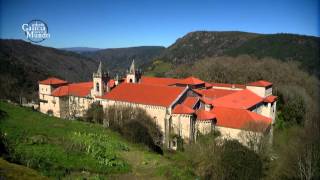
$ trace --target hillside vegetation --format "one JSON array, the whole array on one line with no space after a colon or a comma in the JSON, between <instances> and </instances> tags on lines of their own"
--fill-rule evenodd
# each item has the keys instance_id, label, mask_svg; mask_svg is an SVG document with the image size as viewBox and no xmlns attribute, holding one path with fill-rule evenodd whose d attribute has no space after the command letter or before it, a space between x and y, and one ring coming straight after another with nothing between
<instances>
[{"instance_id":1,"label":"hillside vegetation","mask_svg":"<svg viewBox=\"0 0 320 180\"><path fill-rule=\"evenodd\" d=\"M8 40L0 39L0 46L0 99L9 99L18 102L23 97L29 100L37 100L38 81L53 76L59 77L71 82L75 82L91 80L92 73L97 70L99 61L103 62L104 68L113 74L119 73L119 75L123 75L125 71L130 65L133 59L135 59L136 64L142 67L161 53L165 47L154 46L108 49L94 49L82 48L80 53L79 48L71 49L58 49L36 45L31 43L20 40Z\"/></svg>"},{"instance_id":2,"label":"hillside vegetation","mask_svg":"<svg viewBox=\"0 0 320 180\"><path fill-rule=\"evenodd\" d=\"M55 76L63 78L69 81L83 81L91 79L92 72L96 71L99 61L104 62L104 68L108 70L112 75L118 74L122 77L134 58L138 67L143 69L147 75L160 76L164 76L168 70L181 64L192 64L202 59L210 57L229 56L234 57L245 54L261 59L268 57L287 62L295 61L299 63L299 67L320 78L320 56L319 52L320 46L320 37L305 36L290 34L272 34L268 35L233 31L233 32L196 31L191 32L180 38L173 44L167 48L159 46L148 46L124 48L105 49L85 48L57 49L36 45L20 40L0 40L0 98L13 100L18 102L22 96L30 99L37 100L37 81L41 80L50 76Z\"/></svg>"},{"instance_id":3,"label":"hillside vegetation","mask_svg":"<svg viewBox=\"0 0 320 180\"><path fill-rule=\"evenodd\" d=\"M214 141L216 134L210 134L207 136L200 136L196 144L184 145L184 151L180 152L175 152L165 151L163 155L156 154L150 151L147 147L140 144L134 144L130 142L142 142L139 135L145 135L138 127L135 121L130 122L129 118L122 119L129 125L133 125L132 127L126 126L120 131L124 138L121 137L116 133L97 124L64 120L52 117L7 103L0 102L0 118L1 149L7 152L0 152L6 160L20 164L36 170L41 174L49 177L63 179L77 179L81 178L92 179L192 179L200 178L203 179L213 178L222 179L257 179L265 177L263 168L265 161L263 157L234 140L228 140ZM118 122L116 119L110 120L110 129L116 129L117 125L112 124ZM115 119L115 115L108 116ZM132 138L131 134L138 135ZM129 139L129 142L123 138ZM35 171L30 170L30 173Z\"/></svg>"},{"instance_id":4,"label":"hillside vegetation","mask_svg":"<svg viewBox=\"0 0 320 180\"><path fill-rule=\"evenodd\" d=\"M189 33L183 37L178 39L175 43L167 48L158 59L169 62L176 65L182 64L191 64L195 62L208 57L227 56L236 56L246 54L260 59L266 57L270 57L282 61L295 61L300 62L302 68L311 73L316 74L319 78L320 60L320 37L305 36L292 34L260 34L240 32L227 32L197 31Z\"/></svg>"},{"instance_id":5,"label":"hillside vegetation","mask_svg":"<svg viewBox=\"0 0 320 180\"><path fill-rule=\"evenodd\" d=\"M124 75L124 74L131 64L133 59L134 59L137 66L137 67L142 68L150 63L153 59L157 57L163 52L165 48L160 46L142 46L140 47L120 48L106 49L90 52L81 52L81 55L103 62L110 73L114 74L118 73L120 75Z\"/></svg>"},{"instance_id":6,"label":"hillside vegetation","mask_svg":"<svg viewBox=\"0 0 320 180\"><path fill-rule=\"evenodd\" d=\"M273 93L279 97L277 104L277 113L274 131L273 145L271 149L267 150L260 158L264 159L263 164L267 179L319 179L320 175L320 132L319 109L319 82L318 78L300 69L298 62L284 62L271 58L258 59L250 56L240 56L236 57L224 57L206 58L198 61L191 65L181 65L165 74L171 77L186 77L191 75L200 78L209 82L232 83L246 83L262 79L274 82ZM210 168L207 165L202 168ZM205 151L204 147L201 151Z\"/></svg>"},{"instance_id":7,"label":"hillside vegetation","mask_svg":"<svg viewBox=\"0 0 320 180\"><path fill-rule=\"evenodd\" d=\"M0 74L1 72L0 81L0 99L9 99L18 101L20 97L26 97L30 99L36 99L37 97L38 81L46 78L49 76L56 76L71 81L82 81L90 79L92 74L91 73L96 70L98 63L95 61L75 53L36 45L20 40L0 40Z\"/></svg>"},{"instance_id":8,"label":"hillside vegetation","mask_svg":"<svg viewBox=\"0 0 320 180\"><path fill-rule=\"evenodd\" d=\"M151 152L144 146L130 143L111 130L103 128L101 125L76 121L68 121L48 116L25 108L17 107L14 105L0 102L1 119L0 121L1 143L3 143L7 152L2 152L4 157L11 162L15 162L36 170L46 176L58 178L76 178L83 177L92 178L123 177L135 178L156 177L163 175L162 167L172 164L163 157Z\"/></svg>"}]
</instances>

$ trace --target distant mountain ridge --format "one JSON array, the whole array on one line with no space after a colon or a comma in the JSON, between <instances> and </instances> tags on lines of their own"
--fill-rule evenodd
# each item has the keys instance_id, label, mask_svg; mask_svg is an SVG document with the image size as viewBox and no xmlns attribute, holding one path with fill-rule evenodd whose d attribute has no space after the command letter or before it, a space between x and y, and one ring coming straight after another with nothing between
<instances>
[{"instance_id":1,"label":"distant mountain ridge","mask_svg":"<svg viewBox=\"0 0 320 180\"><path fill-rule=\"evenodd\" d=\"M8 40L0 39L0 70L1 74L0 79L0 99L11 99L17 101L19 97L28 97L33 99L37 97L38 81L46 78L50 76L55 76L71 82L78 81L84 81L91 80L92 73L97 70L99 61L103 61L103 67L112 73L120 72L125 73L125 69L129 67L133 58L141 67L146 62L153 60L157 56L164 50L164 47L152 46L125 48L112 49L82 48L58 49L36 45L22 40Z\"/></svg>"},{"instance_id":2,"label":"distant mountain ridge","mask_svg":"<svg viewBox=\"0 0 320 180\"><path fill-rule=\"evenodd\" d=\"M134 59L138 67L147 70L151 70L153 75L161 75L165 72L174 68L181 64L192 64L195 62L207 57L226 56L235 56L246 54L260 58L267 57L272 57L284 61L295 61L300 62L301 68L320 77L320 38L316 37L291 34L259 34L233 31L226 32L195 31L197 32L191 32L180 38L173 44L167 48L160 46L147 46L123 48L104 49L83 47L78 47L62 49L58 49L36 45L31 43L20 40L0 40L0 98L4 98L15 99L19 96L24 94L28 95L36 93L37 87L37 81L45 78L49 76L56 76L71 81L80 81L91 80L92 72L96 71L99 61L103 62L105 69L109 70L111 74L120 73L119 75L124 75L125 71Z\"/></svg>"},{"instance_id":3,"label":"distant mountain ridge","mask_svg":"<svg viewBox=\"0 0 320 180\"><path fill-rule=\"evenodd\" d=\"M165 47L159 46L139 46L139 47L117 48L104 49L96 51L90 52L82 52L81 55L100 61L102 61L107 68L111 73L125 73L125 70L128 69L133 59L134 59L138 67L142 68L147 65L151 63L154 59L161 55L161 54L165 49Z\"/></svg>"},{"instance_id":4,"label":"distant mountain ridge","mask_svg":"<svg viewBox=\"0 0 320 180\"><path fill-rule=\"evenodd\" d=\"M101 48L97 48L85 47L71 47L67 48L59 48L66 51L76 52L77 53L88 52L92 52L96 51L101 50Z\"/></svg>"},{"instance_id":5,"label":"distant mountain ridge","mask_svg":"<svg viewBox=\"0 0 320 180\"><path fill-rule=\"evenodd\" d=\"M50 76L56 76L71 81L84 81L90 79L93 71L95 71L98 65L97 61L96 61L73 52L69 52L57 49L37 45L21 40L0 40L0 70L1 74L0 79L0 98L17 99L20 95L25 96L33 94L36 96L37 85L37 81L42 80Z\"/></svg>"},{"instance_id":6,"label":"distant mountain ridge","mask_svg":"<svg viewBox=\"0 0 320 180\"><path fill-rule=\"evenodd\" d=\"M206 57L219 56L224 54L228 50L238 47L245 42L260 35L253 33L239 32L235 31L225 32L220 32L198 31L194 31L196 32L191 32L182 37L177 39L175 43L170 46L164 51L160 57L162 59L170 61L174 63L190 63L199 59Z\"/></svg>"},{"instance_id":7,"label":"distant mountain ridge","mask_svg":"<svg viewBox=\"0 0 320 180\"><path fill-rule=\"evenodd\" d=\"M242 32L233 31L227 32L203 31L196 31L187 34L181 38L177 39L175 43L170 46L162 53L158 59L175 64L187 63L192 63L206 57L227 56L237 56L242 54L246 54L260 58L267 57L271 57L285 61L290 61L294 60L301 63L301 67L311 73L315 74L320 78L320 55L319 51L320 47L320 37L307 36L292 34L262 34Z\"/></svg>"}]
</instances>

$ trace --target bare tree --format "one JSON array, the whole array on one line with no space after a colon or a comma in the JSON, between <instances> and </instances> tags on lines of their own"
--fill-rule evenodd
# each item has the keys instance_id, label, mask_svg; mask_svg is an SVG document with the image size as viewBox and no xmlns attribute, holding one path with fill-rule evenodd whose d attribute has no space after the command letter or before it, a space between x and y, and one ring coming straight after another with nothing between
<instances>
[{"instance_id":1,"label":"bare tree","mask_svg":"<svg viewBox=\"0 0 320 180\"><path fill-rule=\"evenodd\" d=\"M70 98L69 101L69 117L67 118L72 119L77 119L75 118L79 117L80 113L83 111L84 107L80 105L79 101L76 100L76 97L72 96L68 97Z\"/></svg>"},{"instance_id":2,"label":"bare tree","mask_svg":"<svg viewBox=\"0 0 320 180\"><path fill-rule=\"evenodd\" d=\"M319 149L316 148L316 145L312 144L307 144L303 149L298 155L298 165L299 175L300 179L309 180L313 179L314 176L317 169L317 160L319 160L320 158L320 154Z\"/></svg>"},{"instance_id":3,"label":"bare tree","mask_svg":"<svg viewBox=\"0 0 320 180\"><path fill-rule=\"evenodd\" d=\"M249 148L259 154L265 153L267 147L267 141L270 137L267 135L270 130L270 126L264 122L260 121L253 121L255 122L250 121L250 122L244 125L243 129L244 129L239 135L241 139L242 142Z\"/></svg>"}]
</instances>

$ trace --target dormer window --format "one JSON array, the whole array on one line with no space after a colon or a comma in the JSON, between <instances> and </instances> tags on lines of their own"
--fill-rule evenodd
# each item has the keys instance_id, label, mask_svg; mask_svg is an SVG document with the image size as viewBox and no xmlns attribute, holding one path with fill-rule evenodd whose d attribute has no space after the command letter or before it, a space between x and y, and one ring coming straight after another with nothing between
<instances>
[{"instance_id":1,"label":"dormer window","mask_svg":"<svg viewBox=\"0 0 320 180\"><path fill-rule=\"evenodd\" d=\"M100 89L99 84L99 83L96 83L96 91L99 92L99 87Z\"/></svg>"}]
</instances>

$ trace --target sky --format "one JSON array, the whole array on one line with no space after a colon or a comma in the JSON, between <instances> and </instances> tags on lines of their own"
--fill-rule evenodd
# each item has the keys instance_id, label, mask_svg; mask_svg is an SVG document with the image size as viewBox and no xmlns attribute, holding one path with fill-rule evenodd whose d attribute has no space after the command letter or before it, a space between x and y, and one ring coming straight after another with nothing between
<instances>
[{"instance_id":1,"label":"sky","mask_svg":"<svg viewBox=\"0 0 320 180\"><path fill-rule=\"evenodd\" d=\"M209 31L240 31L260 33L291 33L316 36L320 37L320 0L200 0L80 0L0 0L0 39L22 39L28 41L21 27L23 23L27 23L34 19L39 19L43 21L47 24L51 37L38 44L57 48L76 47L115 48L124 47L158 45L167 47L183 36L189 32L202 30Z\"/></svg>"}]
</instances>

